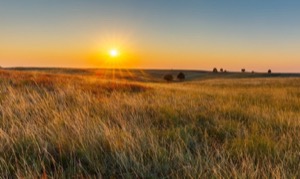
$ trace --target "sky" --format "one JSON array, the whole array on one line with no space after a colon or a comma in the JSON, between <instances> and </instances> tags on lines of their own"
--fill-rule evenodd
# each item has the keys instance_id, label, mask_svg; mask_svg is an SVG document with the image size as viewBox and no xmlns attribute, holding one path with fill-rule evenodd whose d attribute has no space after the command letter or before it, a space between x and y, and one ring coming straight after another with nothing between
<instances>
[{"instance_id":1,"label":"sky","mask_svg":"<svg viewBox=\"0 0 300 179\"><path fill-rule=\"evenodd\" d=\"M0 65L6 67L60 67L91 68L116 66L124 68L171 69L189 69L210 70L215 67L226 69L230 71L238 71L242 68L246 68L246 70L263 71L270 69L275 72L300 72L300 1L291 0L177 0L50 0L0 0ZM119 56L113 59L107 55L112 48L119 50Z\"/></svg>"}]
</instances>

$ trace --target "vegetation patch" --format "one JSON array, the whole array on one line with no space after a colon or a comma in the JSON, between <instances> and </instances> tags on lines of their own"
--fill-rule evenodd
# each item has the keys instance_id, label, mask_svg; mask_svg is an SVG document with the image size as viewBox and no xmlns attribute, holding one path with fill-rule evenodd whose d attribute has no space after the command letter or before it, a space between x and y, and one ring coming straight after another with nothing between
<instances>
[{"instance_id":1,"label":"vegetation patch","mask_svg":"<svg viewBox=\"0 0 300 179\"><path fill-rule=\"evenodd\" d=\"M110 94L114 92L137 93L144 92L152 88L142 84L128 83L117 82L115 83L107 83L99 82L101 83L84 84L80 87L83 92L90 92L91 94L100 96L104 94Z\"/></svg>"},{"instance_id":2,"label":"vegetation patch","mask_svg":"<svg viewBox=\"0 0 300 179\"><path fill-rule=\"evenodd\" d=\"M128 81L119 79L112 83L91 75L64 75L33 72L0 71L0 177L37 178L41 177L58 178L166 178L269 178L300 178L299 155L300 117L299 106L300 97L297 92L299 79L237 79L207 80L176 83L155 82L151 83ZM163 72L156 77L161 79Z\"/></svg>"}]
</instances>

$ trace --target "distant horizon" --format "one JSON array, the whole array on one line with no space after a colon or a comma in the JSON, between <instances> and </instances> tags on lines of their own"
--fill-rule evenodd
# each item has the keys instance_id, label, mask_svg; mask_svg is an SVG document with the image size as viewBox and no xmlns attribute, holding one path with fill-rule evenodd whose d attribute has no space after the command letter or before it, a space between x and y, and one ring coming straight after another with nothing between
<instances>
[{"instance_id":1,"label":"distant horizon","mask_svg":"<svg viewBox=\"0 0 300 179\"><path fill-rule=\"evenodd\" d=\"M212 72L214 67L211 69L190 68L133 68L135 67L127 68L119 68L99 67L72 67L62 66L58 67L52 66L46 67L48 66L0 66L2 69L66 69L85 70L93 70L104 69L115 70L144 70L171 71L188 71L207 72ZM287 72L289 71L274 71L271 69L269 70L271 70L273 74L300 74L300 70L299 72L295 71ZM245 73L251 73L252 71L256 73L267 73L269 69L267 69L264 71L258 71L250 69L245 68ZM239 70L231 70L224 68L222 69L227 71L222 73L240 73L243 68L242 68ZM218 72L221 73L220 70L222 68L217 68Z\"/></svg>"}]
</instances>

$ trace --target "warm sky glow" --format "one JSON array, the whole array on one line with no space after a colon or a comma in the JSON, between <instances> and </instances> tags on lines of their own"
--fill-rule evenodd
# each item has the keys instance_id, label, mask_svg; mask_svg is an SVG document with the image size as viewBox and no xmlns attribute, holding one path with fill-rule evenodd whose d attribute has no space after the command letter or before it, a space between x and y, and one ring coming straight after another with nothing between
<instances>
[{"instance_id":1,"label":"warm sky glow","mask_svg":"<svg viewBox=\"0 0 300 179\"><path fill-rule=\"evenodd\" d=\"M116 49L111 49L109 52L110 56L114 58L118 56L119 55L119 51Z\"/></svg>"},{"instance_id":2,"label":"warm sky glow","mask_svg":"<svg viewBox=\"0 0 300 179\"><path fill-rule=\"evenodd\" d=\"M24 1L5 1L0 3L0 66L15 66L78 67L109 67L108 62L113 56L120 66L124 68L205 69L210 70L215 67L238 71L242 68L257 71L265 71L270 68L274 71L295 72L300 72L300 55L299 51L300 45L300 2L295 0L255 0L251 1L231 0L227 1L221 0L194 0L184 1L178 0L170 1L156 0L152 1L130 0L100 1L90 0L83 1L79 0L53 0L49 1L31 0ZM112 47L119 51L111 55Z\"/></svg>"}]
</instances>

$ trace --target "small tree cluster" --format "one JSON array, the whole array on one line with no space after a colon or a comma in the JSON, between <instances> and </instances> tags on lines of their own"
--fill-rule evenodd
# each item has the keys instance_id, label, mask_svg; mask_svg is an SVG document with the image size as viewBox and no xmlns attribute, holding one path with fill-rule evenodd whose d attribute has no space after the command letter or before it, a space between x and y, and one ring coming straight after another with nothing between
<instances>
[{"instance_id":1,"label":"small tree cluster","mask_svg":"<svg viewBox=\"0 0 300 179\"><path fill-rule=\"evenodd\" d=\"M163 76L164 80L166 80L168 82L170 82L174 80L174 78L172 74L166 74L165 76L164 74L164 78ZM180 81L184 81L186 77L184 73L182 72L181 72L177 75L177 79Z\"/></svg>"},{"instance_id":2,"label":"small tree cluster","mask_svg":"<svg viewBox=\"0 0 300 179\"><path fill-rule=\"evenodd\" d=\"M226 69L220 68L219 72L217 68L213 68L213 73L219 73L217 72L226 73L228 72Z\"/></svg>"},{"instance_id":3,"label":"small tree cluster","mask_svg":"<svg viewBox=\"0 0 300 179\"><path fill-rule=\"evenodd\" d=\"M177 75L177 79L181 81L185 80L185 74L181 72Z\"/></svg>"}]
</instances>

